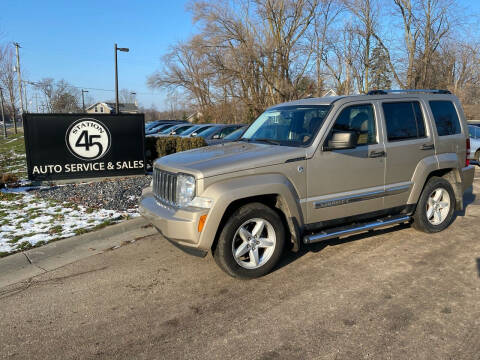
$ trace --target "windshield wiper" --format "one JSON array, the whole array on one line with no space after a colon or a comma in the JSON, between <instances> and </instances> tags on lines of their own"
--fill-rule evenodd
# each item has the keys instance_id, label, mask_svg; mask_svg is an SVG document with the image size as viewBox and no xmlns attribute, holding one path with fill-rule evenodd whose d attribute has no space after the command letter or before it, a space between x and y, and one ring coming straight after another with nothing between
<instances>
[{"instance_id":1,"label":"windshield wiper","mask_svg":"<svg viewBox=\"0 0 480 360\"><path fill-rule=\"evenodd\" d=\"M264 142L269 144L276 145L281 145L281 141L276 140L272 139L264 138L254 138L249 140L253 141Z\"/></svg>"}]
</instances>

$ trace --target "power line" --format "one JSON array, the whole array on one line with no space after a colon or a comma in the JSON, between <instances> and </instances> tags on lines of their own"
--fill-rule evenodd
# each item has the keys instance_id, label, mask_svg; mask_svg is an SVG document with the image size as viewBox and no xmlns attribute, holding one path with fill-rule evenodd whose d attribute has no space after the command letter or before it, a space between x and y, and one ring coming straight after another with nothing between
<instances>
[{"instance_id":1,"label":"power line","mask_svg":"<svg viewBox=\"0 0 480 360\"><path fill-rule=\"evenodd\" d=\"M86 87L76 86L69 84L72 87L78 89L84 89L98 91L113 92L116 90L112 89L106 89L96 88ZM22 80L22 82L27 83L31 85L39 87L38 86L43 82L39 81L34 81L26 80ZM144 92L140 92L134 91L137 93L135 94L144 95L155 95L153 91L149 93Z\"/></svg>"}]
</instances>

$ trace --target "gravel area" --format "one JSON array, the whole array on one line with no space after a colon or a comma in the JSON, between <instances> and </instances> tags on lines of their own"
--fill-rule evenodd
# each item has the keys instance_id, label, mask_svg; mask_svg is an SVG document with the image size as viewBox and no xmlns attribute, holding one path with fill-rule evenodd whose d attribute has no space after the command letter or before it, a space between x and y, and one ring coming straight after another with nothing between
<instances>
[{"instance_id":1,"label":"gravel area","mask_svg":"<svg viewBox=\"0 0 480 360\"><path fill-rule=\"evenodd\" d=\"M97 182L64 185L47 188L43 188L35 191L36 195L43 198L64 202L72 202L90 208L123 211L137 208L139 199L143 188L147 187L151 181L151 176L140 176L118 179L110 179Z\"/></svg>"}]
</instances>

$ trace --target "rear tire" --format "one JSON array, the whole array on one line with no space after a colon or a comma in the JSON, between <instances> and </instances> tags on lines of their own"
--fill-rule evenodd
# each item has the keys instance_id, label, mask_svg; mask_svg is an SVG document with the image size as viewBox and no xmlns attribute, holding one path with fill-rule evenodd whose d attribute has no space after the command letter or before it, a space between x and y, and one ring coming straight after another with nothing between
<instances>
[{"instance_id":1,"label":"rear tire","mask_svg":"<svg viewBox=\"0 0 480 360\"><path fill-rule=\"evenodd\" d=\"M249 203L237 209L227 221L221 231L217 245L213 252L214 259L220 268L232 277L247 279L260 277L270 272L278 262L282 254L286 236L284 224L278 213L273 209L261 203Z\"/></svg>"},{"instance_id":2,"label":"rear tire","mask_svg":"<svg viewBox=\"0 0 480 360\"><path fill-rule=\"evenodd\" d=\"M453 220L456 201L454 192L450 183L445 179L438 177L433 177L428 180L425 186L416 207L416 210L413 217L413 227L418 230L423 232L430 233L440 232L449 226Z\"/></svg>"}]
</instances>

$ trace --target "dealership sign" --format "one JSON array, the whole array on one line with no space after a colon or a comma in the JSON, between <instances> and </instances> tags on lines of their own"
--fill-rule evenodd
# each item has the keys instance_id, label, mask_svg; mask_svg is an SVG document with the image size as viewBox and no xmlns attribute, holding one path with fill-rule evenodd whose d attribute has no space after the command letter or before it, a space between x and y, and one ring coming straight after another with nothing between
<instances>
[{"instance_id":1,"label":"dealership sign","mask_svg":"<svg viewBox=\"0 0 480 360\"><path fill-rule=\"evenodd\" d=\"M62 179L100 177L145 174L144 141L144 114L111 115L71 114L24 114L25 141L27 158L28 176L30 180L44 181Z\"/></svg>"}]
</instances>

